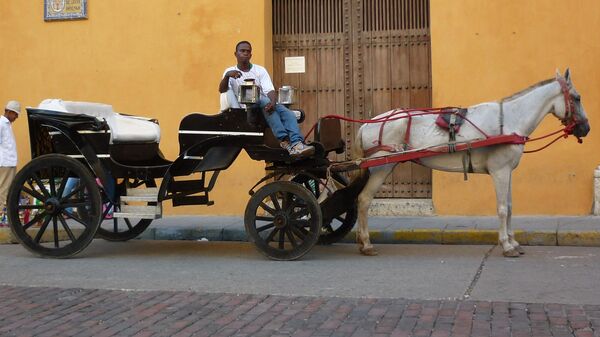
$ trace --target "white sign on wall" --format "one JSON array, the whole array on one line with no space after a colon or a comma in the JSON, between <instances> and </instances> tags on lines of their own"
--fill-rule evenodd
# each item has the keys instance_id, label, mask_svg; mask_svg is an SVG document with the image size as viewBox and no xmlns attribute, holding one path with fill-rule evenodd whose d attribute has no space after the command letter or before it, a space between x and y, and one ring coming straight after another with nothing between
<instances>
[{"instance_id":1,"label":"white sign on wall","mask_svg":"<svg viewBox=\"0 0 600 337\"><path fill-rule=\"evenodd\" d=\"M299 56L295 57L285 57L285 73L305 73L305 57L303 56Z\"/></svg>"}]
</instances>

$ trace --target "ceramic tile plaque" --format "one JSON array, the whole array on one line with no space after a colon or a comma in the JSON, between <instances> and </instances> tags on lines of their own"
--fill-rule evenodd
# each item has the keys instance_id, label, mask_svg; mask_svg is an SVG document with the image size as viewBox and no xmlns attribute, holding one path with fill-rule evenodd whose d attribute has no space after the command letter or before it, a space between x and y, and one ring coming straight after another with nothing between
<instances>
[{"instance_id":1,"label":"ceramic tile plaque","mask_svg":"<svg viewBox=\"0 0 600 337\"><path fill-rule=\"evenodd\" d=\"M87 19L87 0L44 0L44 21L64 20L68 20Z\"/></svg>"}]
</instances>

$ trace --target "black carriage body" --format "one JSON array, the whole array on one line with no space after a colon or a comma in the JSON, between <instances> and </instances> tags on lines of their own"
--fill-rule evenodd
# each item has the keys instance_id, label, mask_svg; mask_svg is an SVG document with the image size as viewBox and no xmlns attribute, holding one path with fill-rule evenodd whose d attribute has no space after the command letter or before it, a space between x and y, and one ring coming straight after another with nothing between
<instances>
[{"instance_id":1,"label":"black carriage body","mask_svg":"<svg viewBox=\"0 0 600 337\"><path fill-rule=\"evenodd\" d=\"M329 179L329 153L333 151L340 153L344 150L339 120L321 120L316 128L314 142L315 154L309 158L293 159L281 146L256 110L232 109L214 115L190 114L182 119L179 129L180 154L174 161L164 159L157 142L127 141L116 142L110 126L121 127L94 116L28 108L32 160L17 176L19 183L11 185L10 199L12 206L9 215L13 231L24 245L33 252L41 256L67 257L76 254L89 244L95 235L110 241L123 241L131 239L143 232L154 219L162 215L161 202L171 199L174 206L191 205L210 205L209 192L213 189L220 171L228 168L244 149L252 159L267 162L267 175L250 190L251 198L245 213L246 228L258 248L270 258L287 260L301 257L319 240L323 243L337 242L352 229L356 220L356 207L353 202L366 180L360 178L349 185L346 178L336 173L331 176L338 186L333 191L324 186ZM50 226L53 222L55 247L44 247L40 241L43 231ZM105 227L108 211L111 207L127 223L118 227L116 213L113 225ZM19 213L27 209L45 209L32 220L21 222ZM77 193L63 194L69 177L81 182ZM61 247L57 229L61 224L67 232L71 243ZM28 193L30 197L42 202L42 206L19 203L20 193ZM63 215L84 225L81 234L69 230L69 225ZM262 221L273 221L277 228L264 237ZM266 206L267 213L273 212L273 220L261 215L266 204L277 202L276 210ZM87 218L77 220L77 215L66 210L77 205L79 211L86 213ZM31 232L33 223L44 220L38 231ZM160 187L156 188L155 179L162 179ZM145 209L136 213L130 210L136 207ZM341 221L341 226L333 226L332 221ZM272 180L264 186L255 191L258 185ZM150 207L159 213L146 213ZM299 229L293 227L305 223L306 227ZM141 202L140 207L130 203ZM132 223L131 218L140 220Z\"/></svg>"}]
</instances>

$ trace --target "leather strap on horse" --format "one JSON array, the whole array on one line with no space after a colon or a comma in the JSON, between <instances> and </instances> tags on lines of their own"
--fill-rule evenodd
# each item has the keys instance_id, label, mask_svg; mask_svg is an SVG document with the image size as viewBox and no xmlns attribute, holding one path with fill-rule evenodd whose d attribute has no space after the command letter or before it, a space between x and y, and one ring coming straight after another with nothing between
<instances>
[{"instance_id":1,"label":"leather strap on horse","mask_svg":"<svg viewBox=\"0 0 600 337\"><path fill-rule=\"evenodd\" d=\"M504 100L504 98L500 101L499 106L500 104L499 119L500 134L503 134L504 118L503 107L505 98Z\"/></svg>"}]
</instances>

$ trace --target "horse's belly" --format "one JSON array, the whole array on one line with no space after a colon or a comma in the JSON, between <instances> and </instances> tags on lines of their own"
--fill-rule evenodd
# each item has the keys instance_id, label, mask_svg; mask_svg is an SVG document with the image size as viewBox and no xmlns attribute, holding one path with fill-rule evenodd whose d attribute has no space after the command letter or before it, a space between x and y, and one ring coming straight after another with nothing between
<instances>
[{"instance_id":1,"label":"horse's belly","mask_svg":"<svg viewBox=\"0 0 600 337\"><path fill-rule=\"evenodd\" d=\"M419 163L424 166L436 170L451 172L464 172L466 166L467 170L469 166L469 159L473 169L474 173L487 173L485 162L486 162L486 157L482 151L473 151L470 157L470 159L466 156L466 152L459 152L448 154L442 154L437 156L422 158Z\"/></svg>"}]
</instances>

